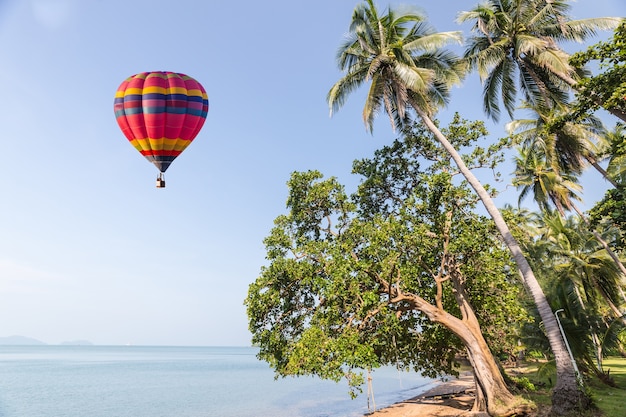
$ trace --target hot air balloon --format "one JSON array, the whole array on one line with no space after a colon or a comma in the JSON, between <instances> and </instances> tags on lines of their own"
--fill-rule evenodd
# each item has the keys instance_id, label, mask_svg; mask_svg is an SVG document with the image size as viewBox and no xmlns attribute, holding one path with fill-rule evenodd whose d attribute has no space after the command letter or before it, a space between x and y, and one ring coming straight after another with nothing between
<instances>
[{"instance_id":1,"label":"hot air balloon","mask_svg":"<svg viewBox=\"0 0 626 417\"><path fill-rule=\"evenodd\" d=\"M123 133L130 142L146 159L154 164L160 171L157 181L157 188L165 188L164 174L172 162L185 150L198 134L204 123L208 112L208 96L201 84L191 77L180 73L158 71L139 73L128 78L120 85L115 95L114 106L116 120Z\"/></svg>"}]
</instances>

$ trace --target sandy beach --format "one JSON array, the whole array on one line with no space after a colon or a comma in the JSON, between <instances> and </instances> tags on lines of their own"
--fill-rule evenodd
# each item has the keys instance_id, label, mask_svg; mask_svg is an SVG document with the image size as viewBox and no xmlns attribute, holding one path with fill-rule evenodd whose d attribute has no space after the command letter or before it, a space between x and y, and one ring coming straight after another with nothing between
<instances>
[{"instance_id":1,"label":"sandy beach","mask_svg":"<svg viewBox=\"0 0 626 417\"><path fill-rule=\"evenodd\" d=\"M418 396L395 404L365 415L371 417L412 417L423 416L446 417L456 417L471 409L474 399L474 382L472 374L468 372L461 375L459 378L444 382L441 382L431 389L426 391Z\"/></svg>"}]
</instances>

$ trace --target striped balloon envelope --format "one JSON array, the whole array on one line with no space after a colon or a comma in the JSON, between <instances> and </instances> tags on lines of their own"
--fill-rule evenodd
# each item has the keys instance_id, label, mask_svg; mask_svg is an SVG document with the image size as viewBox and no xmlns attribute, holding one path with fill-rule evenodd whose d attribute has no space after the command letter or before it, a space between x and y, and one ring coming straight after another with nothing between
<instances>
[{"instance_id":1,"label":"striped balloon envelope","mask_svg":"<svg viewBox=\"0 0 626 417\"><path fill-rule=\"evenodd\" d=\"M146 159L154 164L160 172L157 182L157 187L164 187L163 174L174 160L184 151L195 138L204 124L209 108L207 93L200 83L187 75L171 72L158 71L139 73L128 78L120 85L115 95L114 106L116 120L123 133L130 142Z\"/></svg>"}]
</instances>

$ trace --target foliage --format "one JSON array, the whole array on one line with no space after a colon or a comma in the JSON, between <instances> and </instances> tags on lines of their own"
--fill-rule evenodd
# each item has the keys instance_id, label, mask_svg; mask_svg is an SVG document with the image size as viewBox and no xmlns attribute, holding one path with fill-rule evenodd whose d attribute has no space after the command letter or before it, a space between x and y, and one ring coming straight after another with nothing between
<instances>
[{"instance_id":1,"label":"foliage","mask_svg":"<svg viewBox=\"0 0 626 417\"><path fill-rule=\"evenodd\" d=\"M544 294L518 243L514 238L489 192L475 176L455 147L431 119L435 111L446 103L450 86L461 81L465 71L464 62L442 48L451 40L458 39L458 33L434 33L419 14L397 13L390 8L380 15L372 0L367 0L355 8L348 40L339 51L338 62L345 75L330 89L327 98L332 112L340 108L351 93L364 84L370 83L363 113L365 125L371 132L373 119L382 108L386 111L393 127L404 127L409 120L409 110L413 110L453 160L459 171L480 199L509 251L545 325L551 346L556 358L559 378L553 393L554 414L563 414L580 407L586 400L585 395L578 389L572 364L565 359L565 346L558 332L557 323ZM545 105L560 101L562 89L545 90L546 82L575 84L572 80L566 80L571 74L563 53L554 47L555 41L565 39L583 39L601 25L611 24L610 19L594 19L571 24L562 18L568 6L562 1L544 2L539 0L527 2L492 1L488 5L494 7L516 4L517 9L532 2L531 12L524 15L528 27L539 21L539 30L544 26L552 28L536 38L537 42L523 42L521 36L513 44L527 44L526 50L504 51L503 55L514 55L517 65L523 56L529 59L520 65L527 66L537 64L531 71L543 78L522 79L523 89L527 94L527 100L531 101L529 94L539 97ZM478 409L488 408L494 414L520 411L501 408L503 404L508 404L512 398L499 374L491 356L483 354L487 349L481 333L476 333L477 324L469 326L465 320L476 318L473 310L467 303L466 280L458 267L458 261L453 261L456 265L446 269L456 291L454 295L464 315L464 323L455 323L452 317L436 314L431 305L413 294L404 294L430 318L452 328L467 346L470 357L475 354L487 366L474 366L476 375L489 371L478 377L484 400ZM441 308L440 297L442 292L438 284L437 309ZM439 273L433 277L437 285L445 275ZM396 286L391 293L402 294L400 287ZM497 19L488 29L499 28ZM482 30L486 28L481 20L477 25ZM499 86L503 79L498 79L492 85ZM502 93L510 95L511 91L505 87ZM547 15L553 17L552 21L543 18ZM447 238L450 228L442 235ZM479 344L480 349L471 349Z\"/></svg>"},{"instance_id":2,"label":"foliage","mask_svg":"<svg viewBox=\"0 0 626 417\"><path fill-rule=\"evenodd\" d=\"M626 125L619 121L612 130L607 130L604 135L600 150L604 159L608 159L607 173L617 184L615 188L618 188L626 183Z\"/></svg>"},{"instance_id":3,"label":"foliage","mask_svg":"<svg viewBox=\"0 0 626 417\"><path fill-rule=\"evenodd\" d=\"M500 100L511 117L515 108L517 91L523 93L524 100L537 108L551 108L567 102L570 88L579 72L568 62L569 55L557 46L559 41L582 41L600 29L614 28L619 22L616 18L597 18L577 20L570 20L568 14L570 7L567 1L528 0L524 1L506 0L487 0L469 11L459 13L459 22L473 22L472 37L468 38L464 56L469 61L471 68L477 70L483 82L483 106L486 113L497 121L500 115Z\"/></svg>"},{"instance_id":4,"label":"foliage","mask_svg":"<svg viewBox=\"0 0 626 417\"><path fill-rule=\"evenodd\" d=\"M615 386L608 385L596 380L589 380L587 383L587 390L593 399L594 408L576 414L577 416L598 417L622 417L624 414L624 405L626 402L626 358L614 356L605 359L605 365L611 377L615 382ZM521 370L520 376L528 378L538 389L534 391L528 391L523 395L531 399L543 409L548 410L550 406L548 392L552 384L545 384L546 380L539 374L539 370L543 366L543 362L534 362L530 361L523 364ZM539 415L545 415L540 412Z\"/></svg>"},{"instance_id":5,"label":"foliage","mask_svg":"<svg viewBox=\"0 0 626 417\"><path fill-rule=\"evenodd\" d=\"M507 130L514 135L514 142L520 142L524 151L540 155L557 175L580 175L587 166L592 165L597 168L597 162L605 156L605 142L606 129L600 120L592 115L576 120L567 120L568 110L558 109L559 108L547 110L533 107L525 103L520 107L530 112L532 118L515 120L507 124Z\"/></svg>"},{"instance_id":6,"label":"foliage","mask_svg":"<svg viewBox=\"0 0 626 417\"><path fill-rule=\"evenodd\" d=\"M589 377L596 376L604 379L603 357L620 346L619 337L622 333L623 325L621 318L617 317L610 305L620 305L623 300L620 290L620 272L614 262L602 248L594 236L581 221L573 217L565 218L555 212L546 211L541 216L523 217L522 213L509 212L506 214L511 217L516 215L526 232L520 240L549 298L553 311L561 311L560 320L572 351L581 372ZM547 343L543 334L537 331L540 325L539 317L535 317L535 325L523 327L523 341L528 348L540 351L546 347Z\"/></svg>"},{"instance_id":7,"label":"foliage","mask_svg":"<svg viewBox=\"0 0 626 417\"><path fill-rule=\"evenodd\" d=\"M526 377L525 376L517 377L512 376L511 379L515 384L518 389L525 391L531 391L529 392L536 391L536 388L537 389L533 383Z\"/></svg>"},{"instance_id":8,"label":"foliage","mask_svg":"<svg viewBox=\"0 0 626 417\"><path fill-rule=\"evenodd\" d=\"M288 213L277 217L274 227L265 241L269 263L251 286L245 302L254 343L260 347L259 357L269 362L279 376L311 374L337 381L345 377L353 388L363 383L362 370L392 364L404 369L418 370L428 376L456 373L456 357L464 352L464 346L451 331L437 323L437 315L461 315L454 291L465 290L471 302L481 306L476 312L487 339L498 350L515 349L517 323L524 321L525 313L518 302L519 290L510 258L490 221L474 213L475 197L463 184L456 184L448 156L437 150L428 134L417 128L376 153L373 158L354 162L354 172L364 177L355 195L349 196L335 178L326 179L317 171L294 173L289 181ZM480 137L481 124L470 124L458 119L447 130L458 133L457 141L472 147L473 141L462 135ZM457 264L463 278L462 287L454 287L447 270Z\"/></svg>"},{"instance_id":9,"label":"foliage","mask_svg":"<svg viewBox=\"0 0 626 417\"><path fill-rule=\"evenodd\" d=\"M365 83L370 83L363 111L363 119L368 130L372 131L374 119L382 108L387 113L394 128L404 125L409 119L408 109L409 105L430 115L449 101L449 86L460 83L465 73L466 66L463 61L450 51L443 49L444 45L461 41L461 32L436 32L419 10L406 8L401 13L389 8L381 14L372 0L366 0L356 6L346 40L339 49L337 59L340 69L346 73L328 92L327 99L332 113L342 106L350 94Z\"/></svg>"},{"instance_id":10,"label":"foliage","mask_svg":"<svg viewBox=\"0 0 626 417\"><path fill-rule=\"evenodd\" d=\"M573 109L574 116L579 116L586 113L592 112L601 107L608 110L615 109L626 113L626 20L617 27L611 40L606 42L600 42L590 47L585 51L574 54L570 60L572 65L581 68L592 61L596 61L601 72L597 75L581 79L579 83L577 98L578 103Z\"/></svg>"},{"instance_id":11,"label":"foliage","mask_svg":"<svg viewBox=\"0 0 626 417\"><path fill-rule=\"evenodd\" d=\"M590 221L593 226L607 230L613 229L617 231L614 241L615 246L617 250L622 251L626 249L625 241L626 235L626 191L625 187L626 175L626 130L625 125L621 123L617 123L613 131L607 132L604 152L608 161L607 172L617 183L617 187L608 190L605 194L602 200L596 203L589 212Z\"/></svg>"},{"instance_id":12,"label":"foliage","mask_svg":"<svg viewBox=\"0 0 626 417\"><path fill-rule=\"evenodd\" d=\"M553 168L548 160L547 155L538 148L527 147L518 149L518 155L515 159L516 166L514 178L512 182L520 191L518 204L531 193L541 211L549 210L553 204L558 210L562 214L571 208L571 201L575 199L580 200L576 193L582 188L576 183L576 178L565 173L561 173Z\"/></svg>"},{"instance_id":13,"label":"foliage","mask_svg":"<svg viewBox=\"0 0 626 417\"><path fill-rule=\"evenodd\" d=\"M601 225L606 229L613 227L617 228L619 233L615 240L617 249L622 250L626 249L625 243L626 233L626 190L622 187L608 190L602 200L596 203L589 213L591 222L594 226Z\"/></svg>"}]
</instances>

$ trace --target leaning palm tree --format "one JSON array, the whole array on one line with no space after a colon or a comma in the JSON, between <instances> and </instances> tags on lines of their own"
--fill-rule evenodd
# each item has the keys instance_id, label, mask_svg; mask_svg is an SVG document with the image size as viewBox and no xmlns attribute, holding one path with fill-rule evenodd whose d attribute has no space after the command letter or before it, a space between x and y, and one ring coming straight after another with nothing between
<instances>
[{"instance_id":1,"label":"leaning palm tree","mask_svg":"<svg viewBox=\"0 0 626 417\"><path fill-rule=\"evenodd\" d=\"M581 75L569 62L570 55L558 47L558 41L572 41L581 42L593 35L599 30L614 29L623 20L617 17L570 20L568 14L570 7L567 0L488 0L469 11L459 13L458 22L473 22L473 36L468 39L465 55L473 69L477 70L483 82L483 104L485 112L496 121L500 115L500 100L511 118L516 105L516 93L518 89L523 93L525 100L534 106L553 108L567 102L570 89L577 88L577 81ZM613 114L626 121L626 114L618 110Z\"/></svg>"},{"instance_id":2,"label":"leaning palm tree","mask_svg":"<svg viewBox=\"0 0 626 417\"><path fill-rule=\"evenodd\" d=\"M371 131L375 117L380 109L384 109L390 118L392 126L401 127L409 117L409 110L413 110L455 162L463 176L478 195L502 236L514 259L542 319L557 364L557 383L553 392L553 411L558 414L564 414L586 403L588 399L578 386L573 366L570 360L556 320L541 288L519 245L487 191L468 168L457 151L432 120L432 116L439 107L447 102L450 86L461 81L464 73L463 61L441 47L451 42L460 42L460 34L456 32L435 32L418 12L395 13L391 8L384 15L379 13L372 0L367 0L355 8L352 18L349 37L339 50L338 55L339 68L346 73L330 90L327 97L332 114L342 106L350 94L363 84L370 83L364 106L363 117L367 129Z\"/></svg>"}]
</instances>

